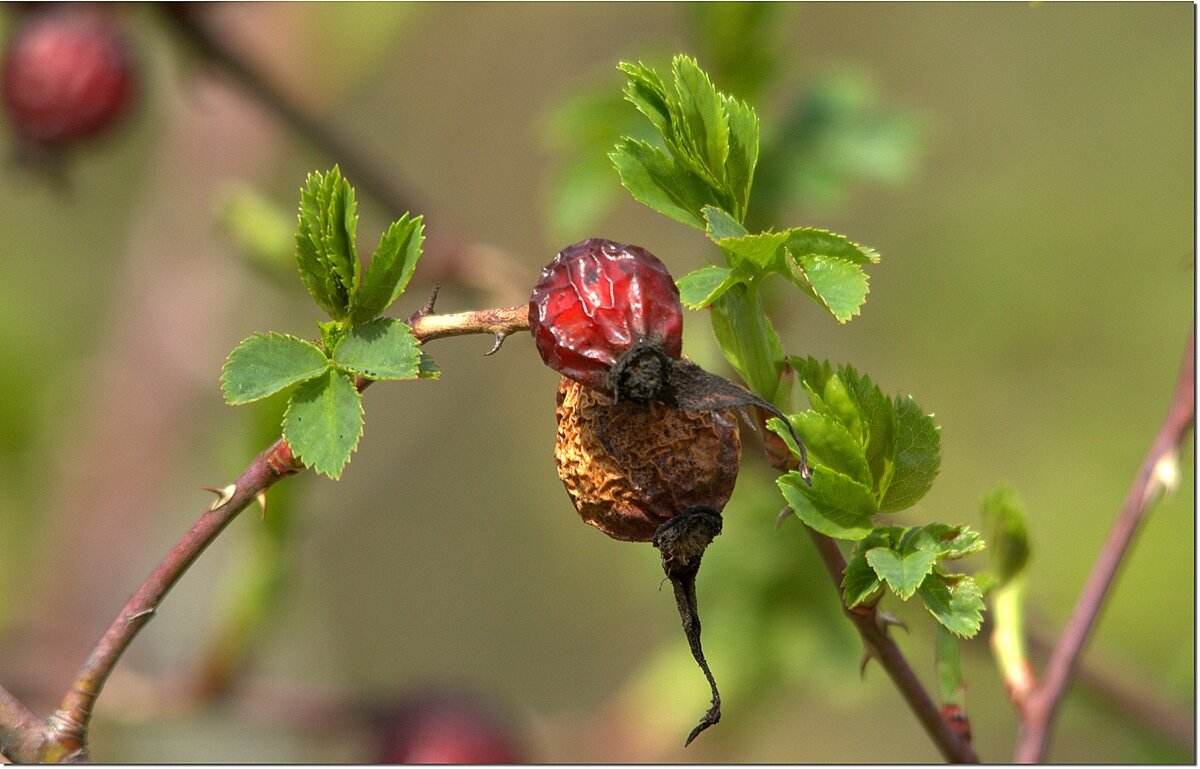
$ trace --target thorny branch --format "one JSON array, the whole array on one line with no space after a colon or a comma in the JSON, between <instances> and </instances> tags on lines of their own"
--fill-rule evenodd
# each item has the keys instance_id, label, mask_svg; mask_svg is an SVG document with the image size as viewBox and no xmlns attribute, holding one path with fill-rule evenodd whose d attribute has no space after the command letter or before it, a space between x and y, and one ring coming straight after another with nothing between
<instances>
[{"instance_id":1,"label":"thorny branch","mask_svg":"<svg viewBox=\"0 0 1200 769\"><path fill-rule=\"evenodd\" d=\"M234 485L219 491L218 499L177 543L123 607L81 667L56 712L43 722L6 690L0 687L0 751L13 760L37 762L71 762L87 760L87 733L95 703L109 675L138 632L152 619L161 601L203 551L240 512L257 500L276 482L303 469L282 437L253 460ZM493 334L499 340L514 332L528 330L528 308L524 306L442 315L434 314L432 299L409 319L415 337L423 343L434 339L471 334ZM370 384L366 379L357 383L361 390Z\"/></svg>"},{"instance_id":2,"label":"thorny branch","mask_svg":"<svg viewBox=\"0 0 1200 769\"><path fill-rule=\"evenodd\" d=\"M1150 506L1175 479L1179 449L1195 422L1195 362L1193 329L1190 333L1172 399L1166 415L1132 483L1114 524L1080 596L1075 608L1051 654L1042 682L1035 686L1024 701L1015 703L1022 720L1014 759L1020 763L1039 763L1043 761L1059 704L1073 676L1081 654L1138 528Z\"/></svg>"}]
</instances>

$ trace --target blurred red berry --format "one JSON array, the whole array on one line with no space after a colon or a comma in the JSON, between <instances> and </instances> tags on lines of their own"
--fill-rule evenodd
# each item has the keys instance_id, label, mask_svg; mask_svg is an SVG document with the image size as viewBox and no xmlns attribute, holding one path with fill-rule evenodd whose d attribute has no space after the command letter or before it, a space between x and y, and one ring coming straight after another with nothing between
<instances>
[{"instance_id":1,"label":"blurred red berry","mask_svg":"<svg viewBox=\"0 0 1200 769\"><path fill-rule=\"evenodd\" d=\"M11 36L0 67L0 85L8 118L20 138L45 145L54 145L95 135L110 127L125 111L132 98L135 87L135 72L126 42L111 18L101 9L74 5L30 13L19 23Z\"/></svg>"},{"instance_id":2,"label":"blurred red berry","mask_svg":"<svg viewBox=\"0 0 1200 769\"><path fill-rule=\"evenodd\" d=\"M414 697L388 709L378 721L379 737L374 762L390 764L511 764L528 762L515 740L490 711L469 696L457 694L431 693Z\"/></svg>"},{"instance_id":3,"label":"blurred red berry","mask_svg":"<svg viewBox=\"0 0 1200 769\"><path fill-rule=\"evenodd\" d=\"M587 387L615 396L617 400L629 399L643 402L660 397L666 385L670 361L681 357L682 313L678 290L665 265L645 248L591 238L563 249L543 270L530 298L529 313L531 329L538 351L549 367Z\"/></svg>"}]
</instances>

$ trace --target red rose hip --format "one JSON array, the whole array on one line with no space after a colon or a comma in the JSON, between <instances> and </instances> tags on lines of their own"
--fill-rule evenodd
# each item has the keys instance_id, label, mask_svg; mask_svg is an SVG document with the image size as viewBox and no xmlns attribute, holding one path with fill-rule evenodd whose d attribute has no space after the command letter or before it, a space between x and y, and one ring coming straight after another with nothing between
<instances>
[{"instance_id":1,"label":"red rose hip","mask_svg":"<svg viewBox=\"0 0 1200 769\"><path fill-rule=\"evenodd\" d=\"M29 14L19 25L11 37L1 65L3 98L8 117L21 139L44 145L54 145L94 135L111 126L125 110L134 92L134 68L124 39L111 19L100 9L66 6Z\"/></svg>"},{"instance_id":2,"label":"red rose hip","mask_svg":"<svg viewBox=\"0 0 1200 769\"><path fill-rule=\"evenodd\" d=\"M682 313L677 286L664 264L643 247L594 238L564 248L544 269L532 293L529 309L531 331L541 358L554 370L586 386L613 396L618 401L625 399L644 402L662 397L671 363L681 357Z\"/></svg>"}]
</instances>

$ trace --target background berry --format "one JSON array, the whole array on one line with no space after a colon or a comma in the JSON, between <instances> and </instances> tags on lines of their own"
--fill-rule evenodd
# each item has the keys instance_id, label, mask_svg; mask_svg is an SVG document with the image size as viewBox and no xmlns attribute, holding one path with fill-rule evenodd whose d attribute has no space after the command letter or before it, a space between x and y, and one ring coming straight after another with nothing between
<instances>
[{"instance_id":1,"label":"background berry","mask_svg":"<svg viewBox=\"0 0 1200 769\"><path fill-rule=\"evenodd\" d=\"M55 144L92 136L110 127L126 110L135 89L134 70L125 40L106 13L96 8L67 6L29 13L14 31L3 57L2 76L3 100L8 117L20 138L44 144Z\"/></svg>"},{"instance_id":2,"label":"background berry","mask_svg":"<svg viewBox=\"0 0 1200 769\"><path fill-rule=\"evenodd\" d=\"M664 264L644 248L601 239L589 239L564 248L543 270L530 299L530 324L535 343L544 362L556 371L593 389L609 392L608 373L630 349L640 342L653 345L672 360L681 357L682 311L676 284Z\"/></svg>"}]
</instances>

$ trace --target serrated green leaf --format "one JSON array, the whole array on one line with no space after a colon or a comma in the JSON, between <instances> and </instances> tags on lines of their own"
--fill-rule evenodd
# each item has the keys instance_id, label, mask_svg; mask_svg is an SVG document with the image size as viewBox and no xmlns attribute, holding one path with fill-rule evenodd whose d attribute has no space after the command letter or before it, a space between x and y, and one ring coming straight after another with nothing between
<instances>
[{"instance_id":1,"label":"serrated green leaf","mask_svg":"<svg viewBox=\"0 0 1200 769\"><path fill-rule=\"evenodd\" d=\"M424 379L440 379L441 372L439 367L435 360L429 355L421 350L419 364L418 377Z\"/></svg>"},{"instance_id":2,"label":"serrated green leaf","mask_svg":"<svg viewBox=\"0 0 1200 769\"><path fill-rule=\"evenodd\" d=\"M985 496L981 504L982 517L990 545L991 563L1001 585L1019 576L1027 565L1030 553L1029 535L1023 504L1014 490L1006 486L999 486Z\"/></svg>"},{"instance_id":3,"label":"serrated green leaf","mask_svg":"<svg viewBox=\"0 0 1200 769\"><path fill-rule=\"evenodd\" d=\"M869 377L860 374L851 366L839 366L837 377L855 402L861 423L861 432L865 440L865 455L874 480L874 488L878 499L890 483L893 466L895 423L893 403Z\"/></svg>"},{"instance_id":4,"label":"serrated green leaf","mask_svg":"<svg viewBox=\"0 0 1200 769\"><path fill-rule=\"evenodd\" d=\"M797 471L792 471L778 478L776 482L788 503L805 524L819 532L838 539L859 540L871 534L875 501L868 488L821 465L812 469L812 487L807 485Z\"/></svg>"},{"instance_id":5,"label":"serrated green leaf","mask_svg":"<svg viewBox=\"0 0 1200 769\"><path fill-rule=\"evenodd\" d=\"M918 590L918 594L929 612L944 626L951 632L960 637L972 637L977 633L982 623L982 615L984 604L979 588L970 577L961 575L943 575L933 571L924 581Z\"/></svg>"},{"instance_id":6,"label":"serrated green leaf","mask_svg":"<svg viewBox=\"0 0 1200 769\"><path fill-rule=\"evenodd\" d=\"M731 97L725 96L723 102L729 128L729 152L726 164L726 177L730 192L736 203L736 213L741 221L745 219L751 189L759 152L760 136L759 120L753 109L746 104Z\"/></svg>"},{"instance_id":7,"label":"serrated green leaf","mask_svg":"<svg viewBox=\"0 0 1200 769\"><path fill-rule=\"evenodd\" d=\"M893 402L896 421L895 457L892 478L879 505L879 512L894 512L911 506L921 499L929 489L940 468L940 432L931 415L925 415L911 397L898 398Z\"/></svg>"},{"instance_id":8,"label":"serrated green leaf","mask_svg":"<svg viewBox=\"0 0 1200 769\"><path fill-rule=\"evenodd\" d=\"M394 318L380 318L353 328L339 341L331 358L342 370L361 375L370 380L401 380L417 378L420 371L420 344L407 325Z\"/></svg>"},{"instance_id":9,"label":"serrated green leaf","mask_svg":"<svg viewBox=\"0 0 1200 769\"><path fill-rule=\"evenodd\" d=\"M844 236L821 229L808 227L801 227L788 230L789 238L786 245L793 257L818 256L842 260L858 265L878 263L880 259L878 253L871 249L854 243Z\"/></svg>"},{"instance_id":10,"label":"serrated green leaf","mask_svg":"<svg viewBox=\"0 0 1200 769\"><path fill-rule=\"evenodd\" d=\"M625 98L641 112L664 137L672 135L672 114L666 86L655 70L641 63L620 62L617 68L629 78L624 89Z\"/></svg>"},{"instance_id":11,"label":"serrated green leaf","mask_svg":"<svg viewBox=\"0 0 1200 769\"><path fill-rule=\"evenodd\" d=\"M366 323L384 312L405 290L421 256L423 240L423 216L410 217L407 213L385 231L357 290L353 293L350 310L351 322L356 325Z\"/></svg>"},{"instance_id":12,"label":"serrated green leaf","mask_svg":"<svg viewBox=\"0 0 1200 769\"><path fill-rule=\"evenodd\" d=\"M620 176L623 185L638 201L660 213L682 223L704 231L705 227L701 214L702 207L714 201L707 185L688 170L680 167L669 155L645 142L624 137L609 156Z\"/></svg>"},{"instance_id":13,"label":"serrated green leaf","mask_svg":"<svg viewBox=\"0 0 1200 769\"><path fill-rule=\"evenodd\" d=\"M333 319L340 320L346 316L351 293L357 280L358 263L354 245L355 222L353 191L336 166L329 173L310 173L301 194L298 228L296 234L296 255L302 281L312 297Z\"/></svg>"},{"instance_id":14,"label":"serrated green leaf","mask_svg":"<svg viewBox=\"0 0 1200 769\"><path fill-rule=\"evenodd\" d=\"M682 116L698 158L702 161L713 179L723 183L729 148L729 128L722 100L708 76L692 58L680 55L675 57L672 63Z\"/></svg>"},{"instance_id":15,"label":"serrated green leaf","mask_svg":"<svg viewBox=\"0 0 1200 769\"><path fill-rule=\"evenodd\" d=\"M857 553L848 560L843 576L842 585L843 599L847 607L852 608L872 598L881 589L882 583L876 572L867 561L863 553Z\"/></svg>"},{"instance_id":16,"label":"serrated green leaf","mask_svg":"<svg viewBox=\"0 0 1200 769\"><path fill-rule=\"evenodd\" d=\"M713 266L708 266L689 273L680 278L676 282L679 289L681 303L690 310L698 310L708 305L723 293L732 283L732 275L733 271L728 268Z\"/></svg>"},{"instance_id":17,"label":"serrated green leaf","mask_svg":"<svg viewBox=\"0 0 1200 769\"><path fill-rule=\"evenodd\" d=\"M778 261L780 248L786 239L786 233L765 232L736 238L725 238L718 243L726 253L731 256L730 263L735 264L742 262L747 262L754 265L760 272L767 270L770 266Z\"/></svg>"},{"instance_id":18,"label":"serrated green leaf","mask_svg":"<svg viewBox=\"0 0 1200 769\"><path fill-rule=\"evenodd\" d=\"M840 258L815 255L796 256L792 254L791 263L795 268L788 271L787 276L796 285L828 311L839 323L846 323L858 314L869 290L869 278L860 266ZM785 253L791 254L790 249L784 248Z\"/></svg>"},{"instance_id":19,"label":"serrated green leaf","mask_svg":"<svg viewBox=\"0 0 1200 769\"><path fill-rule=\"evenodd\" d=\"M939 699L943 706L950 704L965 707L965 695L966 687L961 668L960 647L958 639L943 626L938 624L935 645L935 666L937 673Z\"/></svg>"},{"instance_id":20,"label":"serrated green leaf","mask_svg":"<svg viewBox=\"0 0 1200 769\"><path fill-rule=\"evenodd\" d=\"M747 231L741 223L726 211L716 206L709 205L702 208L702 214L706 223L705 230L707 237L715 243L719 243L726 238L738 238L748 235Z\"/></svg>"},{"instance_id":21,"label":"serrated green leaf","mask_svg":"<svg viewBox=\"0 0 1200 769\"><path fill-rule=\"evenodd\" d=\"M322 349L304 340L283 334L269 333L255 335L244 340L231 352L224 366L220 380L225 401L231 405L239 405L259 400L323 373L330 365Z\"/></svg>"},{"instance_id":22,"label":"serrated green leaf","mask_svg":"<svg viewBox=\"0 0 1200 769\"><path fill-rule=\"evenodd\" d=\"M861 445L840 422L826 415L811 410L787 417L805 443L812 463L826 466L837 472L847 476L868 488L872 486L871 476Z\"/></svg>"},{"instance_id":23,"label":"serrated green leaf","mask_svg":"<svg viewBox=\"0 0 1200 769\"><path fill-rule=\"evenodd\" d=\"M349 377L335 370L328 370L325 374L305 382L293 394L283 421L283 433L296 457L306 466L330 478L338 479L357 446L363 430L363 414L360 394Z\"/></svg>"},{"instance_id":24,"label":"serrated green leaf","mask_svg":"<svg viewBox=\"0 0 1200 769\"><path fill-rule=\"evenodd\" d=\"M936 554L921 549L904 555L888 548L877 547L866 552L864 557L880 578L886 581L896 595L902 600L906 600L912 596L931 572L937 560Z\"/></svg>"},{"instance_id":25,"label":"serrated green leaf","mask_svg":"<svg viewBox=\"0 0 1200 769\"><path fill-rule=\"evenodd\" d=\"M933 523L913 529L907 541L906 551L919 549L933 553L939 561L960 559L985 549L985 544L979 533L964 525L953 526L942 523Z\"/></svg>"}]
</instances>

